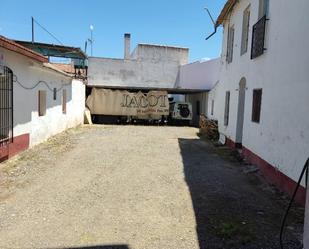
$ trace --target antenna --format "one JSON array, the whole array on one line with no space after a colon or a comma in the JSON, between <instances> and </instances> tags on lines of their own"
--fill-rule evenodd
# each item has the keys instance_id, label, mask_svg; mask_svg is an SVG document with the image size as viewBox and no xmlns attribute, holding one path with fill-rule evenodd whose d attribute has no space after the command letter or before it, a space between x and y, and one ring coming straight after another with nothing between
<instances>
[{"instance_id":1,"label":"antenna","mask_svg":"<svg viewBox=\"0 0 309 249\"><path fill-rule=\"evenodd\" d=\"M91 56L93 56L93 42L94 42L93 38L93 34L94 26L92 25L90 25L91 38L87 40L90 42L91 48Z\"/></svg>"},{"instance_id":2,"label":"antenna","mask_svg":"<svg viewBox=\"0 0 309 249\"><path fill-rule=\"evenodd\" d=\"M34 43L34 19L35 18L31 17L32 27L32 43Z\"/></svg>"}]
</instances>

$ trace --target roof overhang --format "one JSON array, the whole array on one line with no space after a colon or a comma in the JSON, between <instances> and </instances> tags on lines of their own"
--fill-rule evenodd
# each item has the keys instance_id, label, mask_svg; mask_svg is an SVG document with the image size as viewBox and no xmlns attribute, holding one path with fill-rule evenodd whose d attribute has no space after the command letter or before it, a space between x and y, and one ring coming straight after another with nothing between
<instances>
[{"instance_id":1,"label":"roof overhang","mask_svg":"<svg viewBox=\"0 0 309 249\"><path fill-rule=\"evenodd\" d=\"M2 47L6 49L17 53L32 59L38 61L42 63L44 63L48 62L48 59L39 53L36 52L32 50L5 37L0 35L0 47Z\"/></svg>"},{"instance_id":2,"label":"roof overhang","mask_svg":"<svg viewBox=\"0 0 309 249\"><path fill-rule=\"evenodd\" d=\"M97 88L107 89L118 90L140 91L166 91L170 94L194 94L198 93L209 92L209 90L201 89L193 89L175 88L164 88L138 87L129 87L111 86L102 86L88 85L88 87Z\"/></svg>"},{"instance_id":3,"label":"roof overhang","mask_svg":"<svg viewBox=\"0 0 309 249\"><path fill-rule=\"evenodd\" d=\"M34 42L24 41L15 40L15 42L44 56L53 57L59 57L66 58L83 60L87 59L87 55L79 48L60 45L58 45L43 43Z\"/></svg>"},{"instance_id":4,"label":"roof overhang","mask_svg":"<svg viewBox=\"0 0 309 249\"><path fill-rule=\"evenodd\" d=\"M223 9L222 9L220 14L217 19L215 26L216 24L216 28L217 27L223 24L226 19L226 17L230 12L233 9L234 5L239 1L237 0L227 0L227 1L224 6Z\"/></svg>"},{"instance_id":5,"label":"roof overhang","mask_svg":"<svg viewBox=\"0 0 309 249\"><path fill-rule=\"evenodd\" d=\"M67 78L72 78L72 75L71 75L67 73L62 70L61 70L56 66L50 63L43 63L43 67L47 68L55 72L63 75L64 76L69 77Z\"/></svg>"}]
</instances>

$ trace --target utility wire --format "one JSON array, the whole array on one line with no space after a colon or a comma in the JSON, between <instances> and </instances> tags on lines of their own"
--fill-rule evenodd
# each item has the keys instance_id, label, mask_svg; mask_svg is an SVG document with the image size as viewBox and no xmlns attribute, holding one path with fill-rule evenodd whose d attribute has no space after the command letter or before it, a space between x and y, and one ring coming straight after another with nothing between
<instances>
[{"instance_id":1,"label":"utility wire","mask_svg":"<svg viewBox=\"0 0 309 249\"><path fill-rule=\"evenodd\" d=\"M46 32L51 36L59 43L62 45L64 44L54 35L50 32L44 27L36 20L33 18L34 22Z\"/></svg>"},{"instance_id":2,"label":"utility wire","mask_svg":"<svg viewBox=\"0 0 309 249\"><path fill-rule=\"evenodd\" d=\"M14 77L13 82L15 82L23 88L23 89L28 90L32 90L34 89L41 84L45 85L51 92L54 92L54 88L50 87L48 83L45 81L41 81L43 80L38 81L36 84L31 87L27 87L25 86L20 82L19 81L17 77L18 76L14 74ZM67 83L69 84L65 84L61 86L62 87L56 90L57 92L61 91L64 87L69 85L72 83Z\"/></svg>"}]
</instances>

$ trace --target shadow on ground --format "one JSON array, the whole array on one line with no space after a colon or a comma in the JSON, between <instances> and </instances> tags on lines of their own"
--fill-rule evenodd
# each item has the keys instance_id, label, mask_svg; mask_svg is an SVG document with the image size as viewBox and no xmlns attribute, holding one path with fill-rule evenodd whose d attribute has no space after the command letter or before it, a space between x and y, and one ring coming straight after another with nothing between
<instances>
[{"instance_id":1,"label":"shadow on ground","mask_svg":"<svg viewBox=\"0 0 309 249\"><path fill-rule=\"evenodd\" d=\"M129 246L125 245L98 245L96 246L88 246L72 247L67 247L53 248L56 249L130 249Z\"/></svg>"},{"instance_id":2,"label":"shadow on ground","mask_svg":"<svg viewBox=\"0 0 309 249\"><path fill-rule=\"evenodd\" d=\"M281 220L287 204L288 198L281 194L265 182L263 178L256 173L245 173L244 168L249 167L233 159L225 148L216 148L208 142L198 139L179 139L179 144L183 161L184 169L185 179L190 191L191 196L196 219L196 228L200 249L204 249L208 248L213 249L233 248L242 249L279 248L279 232ZM301 239L303 224L303 209L296 206L291 214L285 234L285 248L302 248L301 243Z\"/></svg>"}]
</instances>

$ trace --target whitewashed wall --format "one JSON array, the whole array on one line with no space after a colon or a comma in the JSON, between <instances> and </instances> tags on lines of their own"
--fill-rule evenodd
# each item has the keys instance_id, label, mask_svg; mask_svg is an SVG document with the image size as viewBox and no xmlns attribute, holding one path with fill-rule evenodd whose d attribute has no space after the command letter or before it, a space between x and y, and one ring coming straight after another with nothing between
<instances>
[{"instance_id":1,"label":"whitewashed wall","mask_svg":"<svg viewBox=\"0 0 309 249\"><path fill-rule=\"evenodd\" d=\"M137 49L132 54L131 59L123 59L103 58L89 57L88 80L88 85L91 86L119 87L130 88L174 88L177 83L177 79L179 71L179 66L188 63L188 49L168 47L167 46L147 45L138 45Z\"/></svg>"},{"instance_id":2,"label":"whitewashed wall","mask_svg":"<svg viewBox=\"0 0 309 249\"><path fill-rule=\"evenodd\" d=\"M82 81L72 79L50 69L43 67L43 65L26 57L10 51L0 48L0 52L3 56L5 66L9 67L22 85L28 88L33 86L39 81L44 81L48 83L51 88L56 88L61 90L57 92L57 99L53 100L53 92L48 89L43 83L31 90L27 90L23 88L15 82L14 85L14 136L26 134L30 133L30 146L35 145L45 140L51 136L61 132L66 129L83 123L83 118L85 103L85 87ZM38 112L38 90L46 90L46 104L47 108L46 115L39 117ZM67 114L62 113L62 88L67 90Z\"/></svg>"},{"instance_id":3,"label":"whitewashed wall","mask_svg":"<svg viewBox=\"0 0 309 249\"><path fill-rule=\"evenodd\" d=\"M252 27L258 20L258 0L241 0L235 7L230 17L230 21L226 21L224 31L219 82L209 94L209 113L211 106L211 101L215 99L214 116L219 120L220 131L235 142L238 101L238 89L241 78L245 76L247 87L246 91L243 145L285 174L296 181L304 164L309 155L309 118L308 114L309 102L309 55L308 51L309 37L309 20L308 16L309 0L288 1L290 0L270 1L269 14L269 20L267 24L265 54L253 60L250 59ZM241 57L240 54L243 11L250 3L251 11L248 52ZM261 115L261 120L259 124L251 122L253 88L263 88ZM226 52L227 28L229 23L235 26L235 35L233 63L226 64ZM231 91L230 104L230 115L229 125L225 127L223 123L224 117L225 91Z\"/></svg>"},{"instance_id":4,"label":"whitewashed wall","mask_svg":"<svg viewBox=\"0 0 309 249\"><path fill-rule=\"evenodd\" d=\"M177 86L184 89L189 89L208 90L212 89L214 85L218 80L219 77L220 59L216 58L218 59L214 59L207 61L201 62L199 61L184 65L180 67L179 76Z\"/></svg>"}]
</instances>

